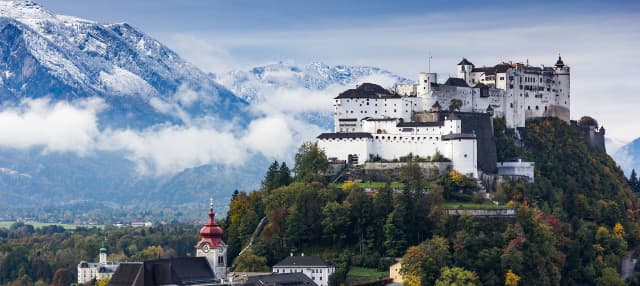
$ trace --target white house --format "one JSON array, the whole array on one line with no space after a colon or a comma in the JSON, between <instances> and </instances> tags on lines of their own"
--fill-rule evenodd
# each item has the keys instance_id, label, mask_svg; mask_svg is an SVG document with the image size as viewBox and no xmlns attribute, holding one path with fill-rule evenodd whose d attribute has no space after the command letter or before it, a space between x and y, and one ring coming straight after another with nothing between
<instances>
[{"instance_id":1,"label":"white house","mask_svg":"<svg viewBox=\"0 0 640 286\"><path fill-rule=\"evenodd\" d=\"M295 273L297 272L302 273L308 277L319 286L328 286L329 276L335 272L335 267L318 256L305 256L302 253L302 256L289 256L272 267L272 272L277 274L288 273Z\"/></svg>"},{"instance_id":2,"label":"white house","mask_svg":"<svg viewBox=\"0 0 640 286\"><path fill-rule=\"evenodd\" d=\"M81 284L89 282L95 279L97 281L106 278L111 278L119 266L119 263L107 260L107 249L103 247L100 247L99 262L90 262L82 261L78 264L77 269L77 275L78 284Z\"/></svg>"}]
</instances>

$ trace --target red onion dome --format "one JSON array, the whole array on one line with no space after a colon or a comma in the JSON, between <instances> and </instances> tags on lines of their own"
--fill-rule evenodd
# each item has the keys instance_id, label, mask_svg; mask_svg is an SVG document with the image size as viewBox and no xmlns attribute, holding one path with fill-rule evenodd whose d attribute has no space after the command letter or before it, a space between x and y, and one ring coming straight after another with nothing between
<instances>
[{"instance_id":1,"label":"red onion dome","mask_svg":"<svg viewBox=\"0 0 640 286\"><path fill-rule=\"evenodd\" d=\"M216 223L214 218L215 214L213 210L213 203L211 199L210 203L209 222L202 227L199 233L201 238L201 240L197 243L196 248L200 247L204 242L208 243L210 247L216 247L223 244L222 237L224 232L222 228Z\"/></svg>"}]
</instances>

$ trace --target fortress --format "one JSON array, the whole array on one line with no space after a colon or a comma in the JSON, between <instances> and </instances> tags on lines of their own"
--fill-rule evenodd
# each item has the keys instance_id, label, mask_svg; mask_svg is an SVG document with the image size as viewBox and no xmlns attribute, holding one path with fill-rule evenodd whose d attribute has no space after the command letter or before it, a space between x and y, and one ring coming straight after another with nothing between
<instances>
[{"instance_id":1,"label":"fortress","mask_svg":"<svg viewBox=\"0 0 640 286\"><path fill-rule=\"evenodd\" d=\"M504 62L490 67L477 67L464 57L457 65L457 77L451 77L443 83L438 83L437 73L419 73L417 84L398 84L391 91L374 84L367 83L341 93L334 100L334 133L324 133L317 137L319 146L324 149L329 159L344 160L351 165L360 165L372 157L392 160L411 154L431 160L438 152L451 160L452 168L468 176L478 178L478 169L487 173L496 173L495 145L491 118L503 118L508 128L523 128L527 119L541 117L554 117L570 122L570 69L559 56L553 67L535 67L525 63Z\"/></svg>"}]
</instances>

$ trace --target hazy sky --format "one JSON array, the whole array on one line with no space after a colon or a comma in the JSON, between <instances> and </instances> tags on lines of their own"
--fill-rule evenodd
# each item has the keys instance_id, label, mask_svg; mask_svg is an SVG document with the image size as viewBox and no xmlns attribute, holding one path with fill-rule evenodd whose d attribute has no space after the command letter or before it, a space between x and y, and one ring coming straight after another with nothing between
<instances>
[{"instance_id":1,"label":"hazy sky","mask_svg":"<svg viewBox=\"0 0 640 286\"><path fill-rule=\"evenodd\" d=\"M439 72L441 81L455 71L455 64L464 56L478 66L495 64L501 61L528 61L533 65L553 65L560 51L564 60L572 69L572 117L576 119L583 115L593 115L607 130L607 135L616 139L629 140L640 136L640 117L636 115L640 108L640 81L637 76L640 72L640 1L610 1L599 3L587 1L537 1L530 3L519 1L287 1L178 1L158 0L150 1L112 0L106 1L90 0L76 1L40 0L41 4L53 12L105 22L127 22L165 43L189 61L205 70L216 73L283 60L304 64L313 61L337 64L377 66L411 78L418 72L426 70L426 55L432 54L432 71Z\"/></svg>"}]
</instances>

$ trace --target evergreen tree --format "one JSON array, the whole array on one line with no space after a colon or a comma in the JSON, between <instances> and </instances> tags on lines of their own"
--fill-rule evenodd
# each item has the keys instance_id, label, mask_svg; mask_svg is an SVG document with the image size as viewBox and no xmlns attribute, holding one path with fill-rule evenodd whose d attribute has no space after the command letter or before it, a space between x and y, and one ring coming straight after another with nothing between
<instances>
[{"instance_id":1,"label":"evergreen tree","mask_svg":"<svg viewBox=\"0 0 640 286\"><path fill-rule=\"evenodd\" d=\"M629 181L629 185L634 192L640 192L640 182L638 179L635 169L632 169L632 170Z\"/></svg>"},{"instance_id":2,"label":"evergreen tree","mask_svg":"<svg viewBox=\"0 0 640 286\"><path fill-rule=\"evenodd\" d=\"M284 161L280 166L279 172L278 175L278 186L286 186L290 184L292 180L290 170Z\"/></svg>"},{"instance_id":3,"label":"evergreen tree","mask_svg":"<svg viewBox=\"0 0 640 286\"><path fill-rule=\"evenodd\" d=\"M276 159L269 167L262 183L263 189L267 191L267 192L274 189L278 187L279 183L279 164L277 160Z\"/></svg>"}]
</instances>

